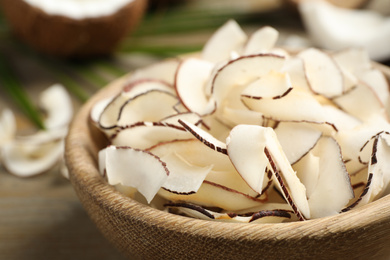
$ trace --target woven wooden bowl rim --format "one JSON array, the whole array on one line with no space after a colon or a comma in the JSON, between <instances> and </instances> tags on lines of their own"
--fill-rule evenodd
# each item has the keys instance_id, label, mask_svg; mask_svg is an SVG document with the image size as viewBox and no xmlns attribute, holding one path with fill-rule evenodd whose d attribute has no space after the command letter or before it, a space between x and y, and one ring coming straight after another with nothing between
<instances>
[{"instance_id":1,"label":"woven wooden bowl rim","mask_svg":"<svg viewBox=\"0 0 390 260\"><path fill-rule=\"evenodd\" d=\"M96 154L101 146L93 135L93 131L89 116L91 108L97 101L118 92L124 84L126 76L113 82L96 94L80 109L71 126L66 141L65 158L70 171L70 180L87 212L105 236L127 256L137 256L143 259L175 259L190 258L209 259L223 256L229 259L254 259L260 257L274 259L281 257L285 259L309 258L324 259L341 259L346 256L356 259L379 258L389 256L390 236L390 195L362 207L334 216L300 222L269 224L252 224L230 223L200 220L171 214L149 207L122 195L111 187L98 173ZM388 68L380 66L386 74L390 75Z\"/></svg>"}]
</instances>

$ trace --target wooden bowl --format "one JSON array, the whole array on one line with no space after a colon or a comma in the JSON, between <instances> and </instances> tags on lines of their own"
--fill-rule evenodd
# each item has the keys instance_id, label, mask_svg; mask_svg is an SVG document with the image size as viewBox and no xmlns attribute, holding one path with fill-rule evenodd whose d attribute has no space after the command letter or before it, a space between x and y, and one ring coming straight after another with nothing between
<instances>
[{"instance_id":1,"label":"wooden bowl","mask_svg":"<svg viewBox=\"0 0 390 260\"><path fill-rule=\"evenodd\" d=\"M76 116L70 129L66 142L66 159L70 172L70 180L90 217L108 240L127 256L142 259L291 259L390 259L390 194L365 206L334 216L300 222L272 224L249 224L216 222L194 219L163 212L140 203L122 195L112 187L100 176L97 166L97 152L107 144L101 135L91 123L89 117L90 109L97 101L119 91L125 79L119 79L99 92L85 104ZM385 68L388 77L390 72Z\"/></svg>"}]
</instances>

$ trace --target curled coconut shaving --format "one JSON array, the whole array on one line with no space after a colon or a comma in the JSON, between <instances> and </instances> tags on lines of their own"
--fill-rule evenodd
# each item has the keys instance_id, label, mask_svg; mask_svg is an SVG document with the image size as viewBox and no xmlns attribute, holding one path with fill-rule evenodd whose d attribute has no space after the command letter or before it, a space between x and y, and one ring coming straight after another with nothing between
<instances>
[{"instance_id":1,"label":"curled coconut shaving","mask_svg":"<svg viewBox=\"0 0 390 260\"><path fill-rule=\"evenodd\" d=\"M64 87L56 83L41 93L40 98L40 106L45 114L44 120L45 130L41 130L31 135L17 135L16 123L13 113L9 109L4 110L0 119L0 128L5 130L1 132L0 141L0 161L7 171L19 177L30 177L45 172L49 170L60 162L62 164L61 169L62 174L67 178L67 170L63 165L64 139L67 133L68 125L73 115L73 106L70 97Z\"/></svg>"},{"instance_id":2,"label":"curled coconut shaving","mask_svg":"<svg viewBox=\"0 0 390 260\"><path fill-rule=\"evenodd\" d=\"M251 36L247 36L235 21L229 21L218 30L206 44L201 54L183 58L180 62L169 60L138 71L131 76L121 92L96 104L91 115L95 125L105 133L112 143L100 152L100 170L109 182L125 194L158 208L202 219L251 223L296 221L330 216L359 207L388 193L390 180L387 159L390 155L390 122L385 109L388 105L389 87L384 74L373 66L363 49L350 49L330 54L311 47L295 54L274 46L279 33L271 27L262 27Z\"/></svg>"}]
</instances>

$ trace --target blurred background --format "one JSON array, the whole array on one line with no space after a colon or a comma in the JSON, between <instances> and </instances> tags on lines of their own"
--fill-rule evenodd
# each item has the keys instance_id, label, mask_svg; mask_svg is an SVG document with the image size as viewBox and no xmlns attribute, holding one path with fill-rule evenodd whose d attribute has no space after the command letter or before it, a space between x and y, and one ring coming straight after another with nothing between
<instances>
[{"instance_id":1,"label":"blurred background","mask_svg":"<svg viewBox=\"0 0 390 260\"><path fill-rule=\"evenodd\" d=\"M38 94L55 83L61 83L71 95L75 111L92 95L113 80L135 70L167 58L187 53L200 51L213 32L230 19L236 20L248 35L264 25L272 26L281 33L277 45L292 48L317 47L329 49L341 49L351 46L366 45L375 51L373 59L390 66L390 0L366 0L328 1L325 5L301 7L303 1L295 0L165 0L107 1L100 0L95 2L131 2L107 19L106 15L96 16L100 11L94 11L95 17L80 21L77 8L67 10L68 17L57 13L55 4L63 1L25 0L0 0L0 111L9 107L15 114L19 134L35 132L40 126L40 110L37 104ZM121 255L101 236L82 208L68 180L61 175L57 166L42 174L28 178L19 178L9 173L0 164L0 259L122 259Z\"/></svg>"}]
</instances>

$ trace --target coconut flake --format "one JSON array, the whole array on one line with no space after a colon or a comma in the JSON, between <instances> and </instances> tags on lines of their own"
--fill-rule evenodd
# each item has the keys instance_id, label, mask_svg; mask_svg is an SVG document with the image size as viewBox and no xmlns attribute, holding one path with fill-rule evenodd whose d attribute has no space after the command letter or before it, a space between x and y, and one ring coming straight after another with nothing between
<instances>
[{"instance_id":1,"label":"coconut flake","mask_svg":"<svg viewBox=\"0 0 390 260\"><path fill-rule=\"evenodd\" d=\"M169 170L164 163L157 157L148 152L141 150L133 149L129 147L121 147L109 146L99 152L100 164L100 171L104 170L105 175L110 185L122 184L120 185L135 187L146 199L149 204L158 191L167 179L169 174Z\"/></svg>"}]
</instances>

